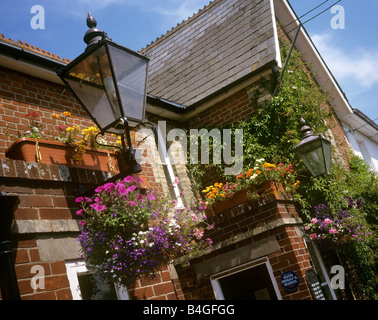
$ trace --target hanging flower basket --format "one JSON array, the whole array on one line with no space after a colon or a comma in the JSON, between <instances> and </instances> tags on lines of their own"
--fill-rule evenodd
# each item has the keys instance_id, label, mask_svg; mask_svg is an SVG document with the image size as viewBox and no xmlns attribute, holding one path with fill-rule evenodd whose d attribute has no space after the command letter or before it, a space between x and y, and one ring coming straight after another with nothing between
<instances>
[{"instance_id":1,"label":"hanging flower basket","mask_svg":"<svg viewBox=\"0 0 378 320\"><path fill-rule=\"evenodd\" d=\"M86 197L80 197L75 200L81 205L81 209L77 211L77 215L82 216L81 224L83 228L79 238L85 260L90 265L102 275L106 281L126 285L129 281L145 277L152 277L165 266L175 259L182 257L184 263L197 256L208 252L212 243L210 239L204 239L205 228L209 227L205 222L205 217L202 210L182 209L175 209L172 201L156 196L148 190L142 194L138 188L139 178L128 176L118 183L107 183L97 188L96 193L92 198Z\"/></svg>"},{"instance_id":2,"label":"hanging flower basket","mask_svg":"<svg viewBox=\"0 0 378 320\"><path fill-rule=\"evenodd\" d=\"M88 147L85 148L86 151L83 155L83 159L80 161L75 161L73 160L75 152L74 146L55 141L34 139L30 138L20 138L13 143L5 152L6 157L16 160L22 160L26 162L34 162L46 164L50 164L65 165L70 167L74 167L97 170L112 172L117 172L119 171L117 159L115 153L100 149Z\"/></svg>"}]
</instances>

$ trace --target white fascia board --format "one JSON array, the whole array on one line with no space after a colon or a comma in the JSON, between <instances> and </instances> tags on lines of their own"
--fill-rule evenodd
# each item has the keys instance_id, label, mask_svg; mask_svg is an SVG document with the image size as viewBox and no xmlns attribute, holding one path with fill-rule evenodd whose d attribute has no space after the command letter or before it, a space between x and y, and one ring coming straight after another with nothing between
<instances>
[{"instance_id":1,"label":"white fascia board","mask_svg":"<svg viewBox=\"0 0 378 320\"><path fill-rule=\"evenodd\" d=\"M21 59L16 59L7 55L0 54L0 66L22 73L41 79L51 82L63 85L62 81L60 79L57 75L55 71L50 68L44 67L38 64Z\"/></svg>"}]
</instances>

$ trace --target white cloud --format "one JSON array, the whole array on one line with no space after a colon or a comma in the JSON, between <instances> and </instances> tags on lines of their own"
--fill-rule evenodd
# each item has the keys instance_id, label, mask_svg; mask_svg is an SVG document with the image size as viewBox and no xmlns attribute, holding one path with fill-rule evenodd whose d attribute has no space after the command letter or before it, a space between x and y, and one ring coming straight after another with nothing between
<instances>
[{"instance_id":1,"label":"white cloud","mask_svg":"<svg viewBox=\"0 0 378 320\"><path fill-rule=\"evenodd\" d=\"M311 37L317 48L328 66L338 81L342 82L345 81L353 81L359 86L368 89L378 84L378 74L375 67L378 61L378 50L369 52L365 49L359 48L354 48L351 50L344 50L336 46L332 42L333 40L331 34L316 34Z\"/></svg>"}]
</instances>

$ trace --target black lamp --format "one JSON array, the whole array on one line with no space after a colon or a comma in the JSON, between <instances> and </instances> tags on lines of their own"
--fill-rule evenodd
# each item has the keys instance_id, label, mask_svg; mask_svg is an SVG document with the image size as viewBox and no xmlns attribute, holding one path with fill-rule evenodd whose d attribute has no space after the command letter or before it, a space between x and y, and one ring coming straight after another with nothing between
<instances>
[{"instance_id":1,"label":"black lamp","mask_svg":"<svg viewBox=\"0 0 378 320\"><path fill-rule=\"evenodd\" d=\"M97 22L89 12L86 25L90 28L84 36L84 41L87 45L86 51L63 68L57 71L58 75L65 84L73 93L98 127L102 135L106 132L122 135L123 156L130 170L129 174L141 172L141 168L135 159L135 151L131 145L129 121L144 123L146 99L147 76L148 58L136 52L115 43L109 39L104 31L96 28ZM125 141L125 136L127 141L127 147Z\"/></svg>"},{"instance_id":2,"label":"black lamp","mask_svg":"<svg viewBox=\"0 0 378 320\"><path fill-rule=\"evenodd\" d=\"M316 136L306 124L305 120L301 117L301 122L303 125L301 129L302 135L302 139L300 143L293 148L295 152L302 160L307 168L315 178L316 177L326 173L329 173L331 166L331 142L320 136Z\"/></svg>"}]
</instances>

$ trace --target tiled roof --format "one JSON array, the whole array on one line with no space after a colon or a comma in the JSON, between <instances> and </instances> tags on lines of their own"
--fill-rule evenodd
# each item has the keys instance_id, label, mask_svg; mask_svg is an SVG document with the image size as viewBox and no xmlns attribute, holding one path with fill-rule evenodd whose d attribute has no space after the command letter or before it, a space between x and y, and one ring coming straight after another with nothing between
<instances>
[{"instance_id":1,"label":"tiled roof","mask_svg":"<svg viewBox=\"0 0 378 320\"><path fill-rule=\"evenodd\" d=\"M192 105L238 80L250 74L255 70L276 59L276 49L270 0L215 0L187 20L183 22L140 51L150 57L149 72L149 93L154 96L187 106Z\"/></svg>"},{"instance_id":2,"label":"tiled roof","mask_svg":"<svg viewBox=\"0 0 378 320\"><path fill-rule=\"evenodd\" d=\"M67 59L63 59L58 55L49 52L39 48L39 47L34 46L20 40L19 39L16 43L13 39L7 38L1 33L0 34L0 42L2 42L21 48L41 55L58 61L61 62L68 64L71 60Z\"/></svg>"}]
</instances>

